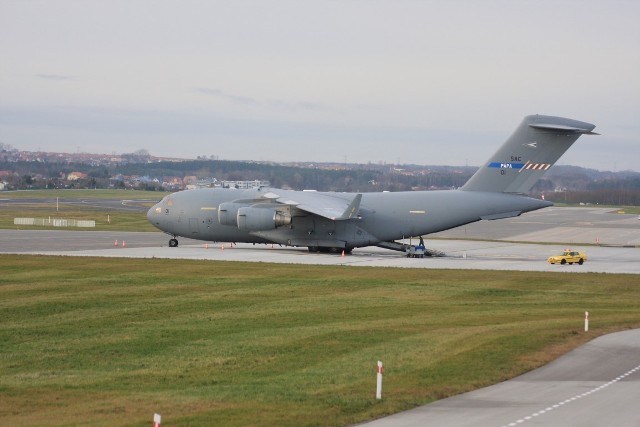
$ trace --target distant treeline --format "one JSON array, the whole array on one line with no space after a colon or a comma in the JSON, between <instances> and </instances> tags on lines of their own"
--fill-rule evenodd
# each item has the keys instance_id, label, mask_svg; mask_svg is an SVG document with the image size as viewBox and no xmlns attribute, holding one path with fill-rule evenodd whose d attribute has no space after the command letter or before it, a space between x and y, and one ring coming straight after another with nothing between
<instances>
[{"instance_id":1,"label":"distant treeline","mask_svg":"<svg viewBox=\"0 0 640 427\"><path fill-rule=\"evenodd\" d=\"M10 189L34 188L58 188L70 172L81 172L88 175L87 179L71 184L76 188L106 188L113 185L113 177L120 175L156 178L160 183L147 181L139 187L148 190L161 189L162 178L192 176L232 181L251 180L268 180L273 187L299 190L312 189L320 191L356 192L429 190L459 188L478 170L474 167L461 167L404 165L400 168L391 165L363 164L341 165L332 169L328 167L300 167L267 163L217 160L194 160L179 162L132 163L119 165L94 165L78 163L27 162L0 162L0 171L7 171L0 179L8 183ZM560 166L556 165L532 188L531 195L538 198L543 194L546 199L558 202L624 205L640 205L640 172L604 172L572 166Z\"/></svg>"},{"instance_id":2,"label":"distant treeline","mask_svg":"<svg viewBox=\"0 0 640 427\"><path fill-rule=\"evenodd\" d=\"M110 166L94 166L86 164L66 164L35 162L0 162L0 171L5 170L14 172L20 180L35 185L33 177L40 176L50 180L58 180L72 172L80 172L88 174L92 186L102 187L108 184L109 178L117 175L130 176L143 176L152 178L196 176L198 178L215 178L219 180L268 180L274 188L311 189L322 191L353 191L358 192L381 191L409 191L415 189L454 188L461 186L471 176L475 169L469 167L466 173L452 173L445 169L433 171L427 174L421 174L391 172L391 166L383 167L376 165L352 165L338 169L299 167L262 163L212 160L193 160L195 161L142 163ZM153 189L147 183L145 189Z\"/></svg>"},{"instance_id":3,"label":"distant treeline","mask_svg":"<svg viewBox=\"0 0 640 427\"><path fill-rule=\"evenodd\" d=\"M602 189L600 190L574 191L547 193L545 199L557 203L562 203L575 204L584 203L604 205L625 206L640 206L640 189L620 190L616 190Z\"/></svg>"}]
</instances>

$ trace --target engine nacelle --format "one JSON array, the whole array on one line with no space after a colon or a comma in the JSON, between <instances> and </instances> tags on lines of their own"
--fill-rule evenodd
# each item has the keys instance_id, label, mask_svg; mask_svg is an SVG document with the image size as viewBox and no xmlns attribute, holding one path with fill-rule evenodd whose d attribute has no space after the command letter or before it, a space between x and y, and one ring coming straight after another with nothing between
<instances>
[{"instance_id":1,"label":"engine nacelle","mask_svg":"<svg viewBox=\"0 0 640 427\"><path fill-rule=\"evenodd\" d=\"M259 231L275 229L277 227L291 224L291 216L288 212L283 212L268 208L240 207L237 212L237 225L240 230L247 231Z\"/></svg>"},{"instance_id":2,"label":"engine nacelle","mask_svg":"<svg viewBox=\"0 0 640 427\"><path fill-rule=\"evenodd\" d=\"M247 207L247 203L226 202L219 205L218 210L218 220L221 225L238 226L237 218L238 214L238 210L243 207Z\"/></svg>"}]
</instances>

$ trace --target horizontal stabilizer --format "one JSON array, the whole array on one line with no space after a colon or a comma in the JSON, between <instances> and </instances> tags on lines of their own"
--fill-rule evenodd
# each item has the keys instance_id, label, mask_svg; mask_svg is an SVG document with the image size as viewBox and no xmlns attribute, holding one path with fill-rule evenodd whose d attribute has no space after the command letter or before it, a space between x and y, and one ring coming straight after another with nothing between
<instances>
[{"instance_id":1,"label":"horizontal stabilizer","mask_svg":"<svg viewBox=\"0 0 640 427\"><path fill-rule=\"evenodd\" d=\"M595 135L600 135L587 129L568 126L555 124L548 124L536 123L528 125L533 128L544 130L558 131L567 132L573 132L582 134Z\"/></svg>"}]
</instances>

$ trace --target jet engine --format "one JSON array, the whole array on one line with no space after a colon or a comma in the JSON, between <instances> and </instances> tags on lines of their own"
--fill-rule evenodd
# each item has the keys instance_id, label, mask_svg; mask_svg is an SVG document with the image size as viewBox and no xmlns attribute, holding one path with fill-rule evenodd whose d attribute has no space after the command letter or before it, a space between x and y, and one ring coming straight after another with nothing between
<instances>
[{"instance_id":1,"label":"jet engine","mask_svg":"<svg viewBox=\"0 0 640 427\"><path fill-rule=\"evenodd\" d=\"M218 208L218 220L221 225L238 226L237 218L238 214L238 210L243 207L247 207L247 203L226 202L220 204Z\"/></svg>"},{"instance_id":2,"label":"jet engine","mask_svg":"<svg viewBox=\"0 0 640 427\"><path fill-rule=\"evenodd\" d=\"M268 208L240 207L237 212L237 225L240 230L249 231L260 231L274 229L280 226L289 225L291 224L291 215L287 212L283 212Z\"/></svg>"}]
</instances>

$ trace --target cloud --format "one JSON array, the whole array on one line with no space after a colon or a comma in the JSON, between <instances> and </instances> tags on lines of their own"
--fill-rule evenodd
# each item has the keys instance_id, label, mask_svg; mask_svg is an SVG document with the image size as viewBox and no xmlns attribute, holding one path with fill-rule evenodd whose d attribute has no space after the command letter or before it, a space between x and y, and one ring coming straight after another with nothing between
<instances>
[{"instance_id":1,"label":"cloud","mask_svg":"<svg viewBox=\"0 0 640 427\"><path fill-rule=\"evenodd\" d=\"M261 100L251 97L228 93L221 90L203 87L197 87L193 89L199 93L209 96L216 97L238 105L262 107L282 112L292 113L303 112L335 112L335 109L318 103L306 101L299 101L295 102L279 99L273 99Z\"/></svg>"},{"instance_id":2,"label":"cloud","mask_svg":"<svg viewBox=\"0 0 640 427\"><path fill-rule=\"evenodd\" d=\"M42 74L36 74L36 78L37 77L41 79L57 81L74 81L78 79L74 76L61 75L53 74L46 74L40 73Z\"/></svg>"},{"instance_id":3,"label":"cloud","mask_svg":"<svg viewBox=\"0 0 640 427\"><path fill-rule=\"evenodd\" d=\"M260 102L253 98L249 97L243 96L227 93L221 90L202 87L195 87L194 90L205 95L217 97L231 102L236 104L247 105L260 105Z\"/></svg>"},{"instance_id":4,"label":"cloud","mask_svg":"<svg viewBox=\"0 0 640 427\"><path fill-rule=\"evenodd\" d=\"M335 111L334 109L323 105L318 103L304 101L298 102L290 102L282 100L276 99L271 99L267 101L267 105L272 108L283 111L290 112L331 112Z\"/></svg>"}]
</instances>

